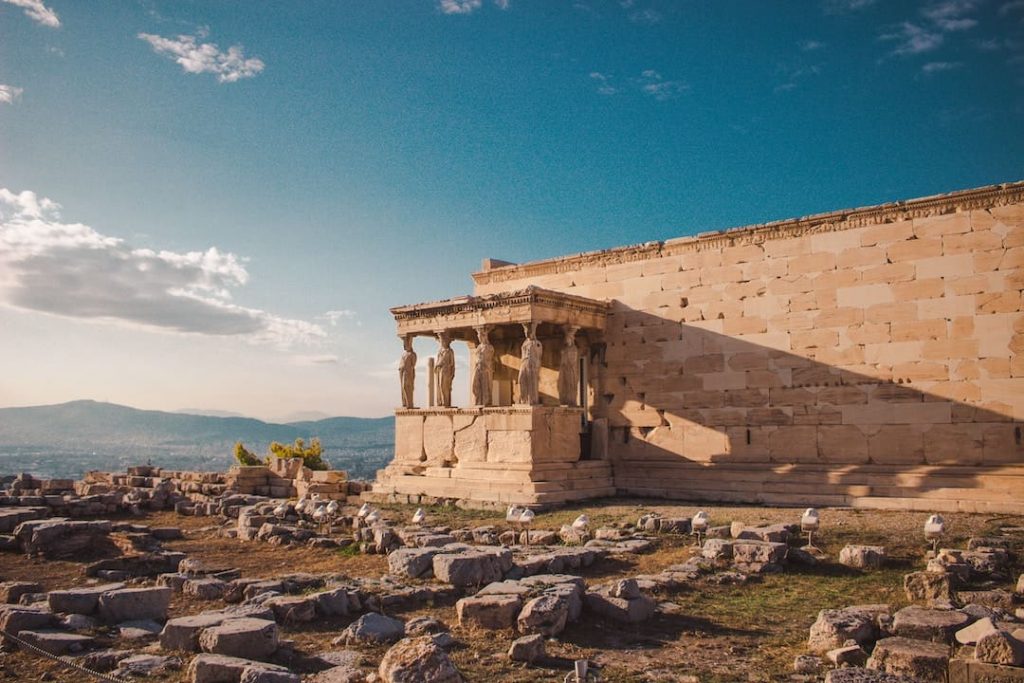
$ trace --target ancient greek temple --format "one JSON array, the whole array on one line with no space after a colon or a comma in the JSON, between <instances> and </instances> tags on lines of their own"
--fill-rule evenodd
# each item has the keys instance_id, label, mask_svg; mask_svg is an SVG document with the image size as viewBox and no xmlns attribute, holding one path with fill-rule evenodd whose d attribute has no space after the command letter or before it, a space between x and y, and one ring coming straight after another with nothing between
<instances>
[{"instance_id":1,"label":"ancient greek temple","mask_svg":"<svg viewBox=\"0 0 1024 683\"><path fill-rule=\"evenodd\" d=\"M396 411L395 460L379 475L373 491L402 501L408 496L467 499L498 504L547 504L615 493L607 458L607 422L589 419L588 405L594 402L608 303L531 286L520 290L391 308L405 347L400 369L402 407ZM417 376L412 341L417 336L430 337L438 342L437 355L428 360L426 376ZM468 377L457 377L452 343L468 345L471 371ZM467 381L472 405L452 406L452 383ZM427 382L427 406L414 406L414 383Z\"/></svg>"},{"instance_id":2,"label":"ancient greek temple","mask_svg":"<svg viewBox=\"0 0 1024 683\"><path fill-rule=\"evenodd\" d=\"M487 259L475 274L473 296L391 309L404 345L394 463L380 472L373 494L387 500L422 503L441 498L481 505L546 504L615 493L700 501L1024 513L1024 181L519 264ZM438 340L430 371L417 373L412 340L419 335ZM452 346L465 343L470 349L469 372L457 371ZM452 406L452 386L470 388L470 405ZM428 395L424 405L414 405L413 395Z\"/></svg>"}]
</instances>

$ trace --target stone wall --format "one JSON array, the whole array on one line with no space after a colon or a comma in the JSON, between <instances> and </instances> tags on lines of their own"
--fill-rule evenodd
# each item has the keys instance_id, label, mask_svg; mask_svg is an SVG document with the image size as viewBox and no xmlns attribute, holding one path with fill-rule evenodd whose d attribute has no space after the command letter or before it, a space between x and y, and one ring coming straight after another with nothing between
<instances>
[{"instance_id":1,"label":"stone wall","mask_svg":"<svg viewBox=\"0 0 1024 683\"><path fill-rule=\"evenodd\" d=\"M534 263L490 268L474 275L478 296L533 285L613 302L603 345L590 348L590 417L608 420L608 450L619 492L715 500L1024 512L1024 314L1024 182Z\"/></svg>"}]
</instances>

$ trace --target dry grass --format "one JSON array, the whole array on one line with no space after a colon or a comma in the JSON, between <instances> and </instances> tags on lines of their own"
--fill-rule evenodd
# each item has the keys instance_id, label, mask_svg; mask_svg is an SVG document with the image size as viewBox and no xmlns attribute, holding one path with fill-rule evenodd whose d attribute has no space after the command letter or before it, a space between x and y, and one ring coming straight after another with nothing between
<instances>
[{"instance_id":1,"label":"dry grass","mask_svg":"<svg viewBox=\"0 0 1024 683\"><path fill-rule=\"evenodd\" d=\"M575 659L587 657L603 665L602 680L610 682L672 681L687 673L707 682L788 680L794 656L802 652L808 628L821 608L884 601L898 607L904 603L901 575L921 566L926 548L921 532L925 515L918 513L841 510L822 510L822 533L814 540L834 559L845 543L884 544L894 560L882 571L861 573L830 563L814 569L790 568L785 574L767 576L760 582L739 586L696 585L656 597L676 604L678 613L661 615L632 628L585 617L547 645L549 660L534 668L509 663L504 654L516 634L458 627L451 604L428 606L395 614L403 619L429 614L449 624L461 645L451 655L468 680L492 683L561 680ZM139 521L150 524L181 526L187 538L164 544L219 568L238 567L246 577L267 577L295 572L332 573L375 577L387 572L385 557L352 555L334 550L277 547L222 538L210 518L181 517L162 512ZM665 516L691 516L698 507L641 500L615 499L539 514L532 528L557 528L586 510L595 525L634 522L641 513L656 512ZM655 552L601 562L583 573L589 583L656 572L687 559L694 551L690 538L662 536ZM33 560L9 554L0 557L0 575L7 579L39 580L48 590L83 582L80 563ZM1024 527L1024 517L948 514L946 545L962 547L969 536L994 534L1002 527ZM297 651L308 654L342 647L330 643L352 619L339 617L283 629L283 637L294 641ZM735 519L750 524L796 521L800 511L774 507L708 507L714 524L726 524ZM490 524L505 527L503 512L466 511L453 508L428 508L429 524L456 527ZM0 658L0 674L10 680L38 680L41 673L55 668L19 652ZM175 596L172 614L192 613L221 606ZM384 647L359 648L367 668L374 667L384 653ZM410 518L413 506L385 506L385 515L397 521ZM56 673L55 681L78 681L78 674ZM183 674L163 680L184 680Z\"/></svg>"}]
</instances>

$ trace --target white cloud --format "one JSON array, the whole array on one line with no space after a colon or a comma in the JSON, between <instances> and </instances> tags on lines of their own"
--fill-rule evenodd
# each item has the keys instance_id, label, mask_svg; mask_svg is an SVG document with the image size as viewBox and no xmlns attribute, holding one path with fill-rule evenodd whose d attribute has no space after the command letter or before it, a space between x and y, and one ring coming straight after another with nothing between
<instances>
[{"instance_id":1,"label":"white cloud","mask_svg":"<svg viewBox=\"0 0 1024 683\"><path fill-rule=\"evenodd\" d=\"M654 9L649 8L632 12L628 16L629 20L634 23L644 25L653 25L659 23L662 19L662 15Z\"/></svg>"},{"instance_id":2,"label":"white cloud","mask_svg":"<svg viewBox=\"0 0 1024 683\"><path fill-rule=\"evenodd\" d=\"M825 0L824 5L824 9L826 13L834 14L841 13L852 12L864 9L876 3L878 0Z\"/></svg>"},{"instance_id":3,"label":"white cloud","mask_svg":"<svg viewBox=\"0 0 1024 683\"><path fill-rule=\"evenodd\" d=\"M344 309L340 310L334 310L328 311L317 317L317 319L324 320L332 326L337 326L340 321L344 319L354 319L356 316L356 312L348 309Z\"/></svg>"},{"instance_id":4,"label":"white cloud","mask_svg":"<svg viewBox=\"0 0 1024 683\"><path fill-rule=\"evenodd\" d=\"M232 291L249 281L243 258L214 248L187 253L133 247L120 238L107 236L82 223L63 223L58 204L31 191L16 193L0 187L0 302L12 307L72 318L122 323L175 332L238 337L254 342L274 344L283 347L316 342L327 336L322 327L305 321L288 319L261 310L242 307L231 302Z\"/></svg>"},{"instance_id":5,"label":"white cloud","mask_svg":"<svg viewBox=\"0 0 1024 683\"><path fill-rule=\"evenodd\" d=\"M443 14L469 14L479 9L482 5L482 0L439 0L438 7Z\"/></svg>"},{"instance_id":6,"label":"white cloud","mask_svg":"<svg viewBox=\"0 0 1024 683\"><path fill-rule=\"evenodd\" d=\"M215 74L220 83L236 82L241 79L254 77L264 69L265 65L261 58L245 58L242 45L230 46L226 52L222 51L213 43L198 43L208 34L204 28L195 35L180 35L175 38L168 38L146 33L139 33L138 37L150 44L156 53L172 59L181 66L185 72L194 74L209 73Z\"/></svg>"},{"instance_id":7,"label":"white cloud","mask_svg":"<svg viewBox=\"0 0 1024 683\"><path fill-rule=\"evenodd\" d=\"M41 25L53 28L59 28L61 25L57 14L51 9L45 6L42 0L0 0L8 4L24 9L24 14Z\"/></svg>"},{"instance_id":8,"label":"white cloud","mask_svg":"<svg viewBox=\"0 0 1024 683\"><path fill-rule=\"evenodd\" d=\"M927 74L931 74L956 69L962 66L962 63L958 62L946 62L938 61L936 62L928 62L922 66L922 71Z\"/></svg>"},{"instance_id":9,"label":"white cloud","mask_svg":"<svg viewBox=\"0 0 1024 683\"><path fill-rule=\"evenodd\" d=\"M979 23L975 19L965 16L974 11L976 4L973 0L944 0L922 8L921 13L942 31L958 31L972 28Z\"/></svg>"},{"instance_id":10,"label":"white cloud","mask_svg":"<svg viewBox=\"0 0 1024 683\"><path fill-rule=\"evenodd\" d=\"M800 50L805 52L818 50L825 47L825 43L817 40L807 40L799 42L799 46Z\"/></svg>"},{"instance_id":11,"label":"white cloud","mask_svg":"<svg viewBox=\"0 0 1024 683\"><path fill-rule=\"evenodd\" d=\"M944 35L929 30L910 22L903 22L896 32L884 34L878 39L885 41L897 41L897 45L891 53L893 55L908 55L924 53L938 48L944 41Z\"/></svg>"},{"instance_id":12,"label":"white cloud","mask_svg":"<svg viewBox=\"0 0 1024 683\"><path fill-rule=\"evenodd\" d=\"M495 4L499 9L503 10L507 10L510 5L510 0L494 0Z\"/></svg>"},{"instance_id":13,"label":"white cloud","mask_svg":"<svg viewBox=\"0 0 1024 683\"><path fill-rule=\"evenodd\" d=\"M649 69L643 71L638 81L641 91L646 95L650 96L659 101L666 101L674 98L690 88L685 82L677 80L666 80L655 70Z\"/></svg>"},{"instance_id":14,"label":"white cloud","mask_svg":"<svg viewBox=\"0 0 1024 683\"><path fill-rule=\"evenodd\" d=\"M785 81L774 88L774 92L784 92L796 89L799 81L810 76L816 76L821 74L822 66L818 65L803 66L793 69L780 65L779 69L785 76Z\"/></svg>"},{"instance_id":15,"label":"white cloud","mask_svg":"<svg viewBox=\"0 0 1024 683\"><path fill-rule=\"evenodd\" d=\"M1024 0L1011 0L1003 4L999 7L998 12L1001 15L1005 15L1011 12L1024 10Z\"/></svg>"},{"instance_id":16,"label":"white cloud","mask_svg":"<svg viewBox=\"0 0 1024 683\"><path fill-rule=\"evenodd\" d=\"M339 360L338 356L329 354L319 355L300 355L291 356L291 361L297 365L307 366L324 365L335 365L339 364Z\"/></svg>"},{"instance_id":17,"label":"white cloud","mask_svg":"<svg viewBox=\"0 0 1024 683\"><path fill-rule=\"evenodd\" d=\"M19 99L23 92L22 88L4 84L0 84L0 103L10 104Z\"/></svg>"},{"instance_id":18,"label":"white cloud","mask_svg":"<svg viewBox=\"0 0 1024 683\"><path fill-rule=\"evenodd\" d=\"M617 94L618 90L611 82L612 77L608 74L604 74L600 72L590 72L589 77L598 83L597 92L602 95L609 96Z\"/></svg>"}]
</instances>

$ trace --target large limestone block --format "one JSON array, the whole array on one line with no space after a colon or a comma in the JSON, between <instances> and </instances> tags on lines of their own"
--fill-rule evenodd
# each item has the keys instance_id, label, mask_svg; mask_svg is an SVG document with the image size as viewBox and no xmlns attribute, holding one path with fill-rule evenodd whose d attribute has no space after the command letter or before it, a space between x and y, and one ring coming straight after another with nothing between
<instances>
[{"instance_id":1,"label":"large limestone block","mask_svg":"<svg viewBox=\"0 0 1024 683\"><path fill-rule=\"evenodd\" d=\"M896 636L913 639L928 640L940 643L949 643L953 641L954 635L971 621L970 617L962 612L951 610L934 609L915 606L908 606L896 612L894 616L892 629Z\"/></svg>"},{"instance_id":2,"label":"large limestone block","mask_svg":"<svg viewBox=\"0 0 1024 683\"><path fill-rule=\"evenodd\" d=\"M124 588L124 583L113 583L96 586L51 591L48 595L48 603L51 610L56 613L79 614L91 614L96 611L100 596L105 592Z\"/></svg>"},{"instance_id":3,"label":"large limestone block","mask_svg":"<svg viewBox=\"0 0 1024 683\"><path fill-rule=\"evenodd\" d=\"M422 578L433 571L433 557L439 553L437 548L399 548L388 555L389 571L394 574L411 578Z\"/></svg>"},{"instance_id":4,"label":"large limestone block","mask_svg":"<svg viewBox=\"0 0 1024 683\"><path fill-rule=\"evenodd\" d=\"M1024 643L1006 631L994 630L981 636L977 641L975 652L978 659L983 662L1017 667L1024 666Z\"/></svg>"},{"instance_id":5,"label":"large limestone block","mask_svg":"<svg viewBox=\"0 0 1024 683\"><path fill-rule=\"evenodd\" d=\"M477 415L456 415L453 422L454 434L454 454L460 463L466 463L485 462L487 454L487 440L486 419L483 414Z\"/></svg>"},{"instance_id":6,"label":"large limestone block","mask_svg":"<svg viewBox=\"0 0 1024 683\"><path fill-rule=\"evenodd\" d=\"M424 421L423 432L423 443L424 451L428 464L440 464L452 459L454 452L454 433L452 415L427 415Z\"/></svg>"},{"instance_id":7,"label":"large limestone block","mask_svg":"<svg viewBox=\"0 0 1024 683\"><path fill-rule=\"evenodd\" d=\"M423 431L424 427L424 417L420 415L398 414L395 418L395 458L396 462L418 465L422 460L424 453Z\"/></svg>"},{"instance_id":8,"label":"large limestone block","mask_svg":"<svg viewBox=\"0 0 1024 683\"><path fill-rule=\"evenodd\" d=\"M539 596L526 602L516 621L519 632L526 634L538 634L548 637L556 636L564 630L569 616L569 601L567 597L552 593Z\"/></svg>"},{"instance_id":9,"label":"large limestone block","mask_svg":"<svg viewBox=\"0 0 1024 683\"><path fill-rule=\"evenodd\" d=\"M607 592L602 590L588 591L585 595L584 603L587 609L601 617L624 623L639 623L645 621L654 615L657 605L653 599L642 595L630 599L613 596Z\"/></svg>"},{"instance_id":10,"label":"large limestone block","mask_svg":"<svg viewBox=\"0 0 1024 683\"><path fill-rule=\"evenodd\" d=\"M394 643L405 636L405 622L373 612L363 615L347 627L338 640L347 644L371 644Z\"/></svg>"},{"instance_id":11,"label":"large limestone block","mask_svg":"<svg viewBox=\"0 0 1024 683\"><path fill-rule=\"evenodd\" d=\"M380 663L378 672L383 683L463 683L464 678L449 658L446 652L436 644L430 635L416 638L407 638L397 643L386 652Z\"/></svg>"},{"instance_id":12,"label":"large limestone block","mask_svg":"<svg viewBox=\"0 0 1024 683\"><path fill-rule=\"evenodd\" d=\"M494 594L494 595L475 596L461 599L456 603L456 610L460 626L472 625L487 629L504 629L513 627L522 605L520 598L515 595Z\"/></svg>"},{"instance_id":13,"label":"large limestone block","mask_svg":"<svg viewBox=\"0 0 1024 683\"><path fill-rule=\"evenodd\" d=\"M488 440L487 453L487 461L495 463L527 463L532 461L533 448L531 435L530 431L489 431L487 435Z\"/></svg>"},{"instance_id":14,"label":"large limestone block","mask_svg":"<svg viewBox=\"0 0 1024 683\"><path fill-rule=\"evenodd\" d=\"M867 668L883 671L887 673L907 676L916 680L939 683L945 683L950 650L947 645L938 643L901 637L891 637L878 641L867 664Z\"/></svg>"},{"instance_id":15,"label":"large limestone block","mask_svg":"<svg viewBox=\"0 0 1024 683\"><path fill-rule=\"evenodd\" d=\"M262 660L268 658L278 648L278 631L276 622L260 619L244 618L226 620L218 625L203 630L199 638L200 647L204 652L248 659Z\"/></svg>"},{"instance_id":16,"label":"large limestone block","mask_svg":"<svg viewBox=\"0 0 1024 683\"><path fill-rule=\"evenodd\" d=\"M200 654L193 658L188 667L188 680L192 683L239 683L247 670L254 669L287 673L288 669L284 667L260 662L255 662L248 659L217 654Z\"/></svg>"},{"instance_id":17,"label":"large limestone block","mask_svg":"<svg viewBox=\"0 0 1024 683\"><path fill-rule=\"evenodd\" d=\"M887 556L884 547L879 546L847 545L841 549L839 556L839 562L844 565L849 567L861 569L876 569L882 566Z\"/></svg>"},{"instance_id":18,"label":"large limestone block","mask_svg":"<svg viewBox=\"0 0 1024 683\"><path fill-rule=\"evenodd\" d=\"M164 621L167 617L167 611L173 592L170 587L152 587L148 588L126 588L107 591L100 595L98 602L98 613L104 620L114 623L126 621L151 619L157 621Z\"/></svg>"},{"instance_id":19,"label":"large limestone block","mask_svg":"<svg viewBox=\"0 0 1024 683\"><path fill-rule=\"evenodd\" d=\"M226 616L222 614L212 613L173 618L167 621L160 635L160 643L162 648L166 650L191 651L199 651L199 635L204 629L219 625L225 620Z\"/></svg>"},{"instance_id":20,"label":"large limestone block","mask_svg":"<svg viewBox=\"0 0 1024 683\"><path fill-rule=\"evenodd\" d=\"M867 646L874 641L878 634L877 618L879 614L888 613L888 605L869 605L849 607L841 609L825 609L820 611L816 620L809 630L808 648L813 652L822 654L836 648L843 647L847 640L853 640L862 646Z\"/></svg>"}]
</instances>

